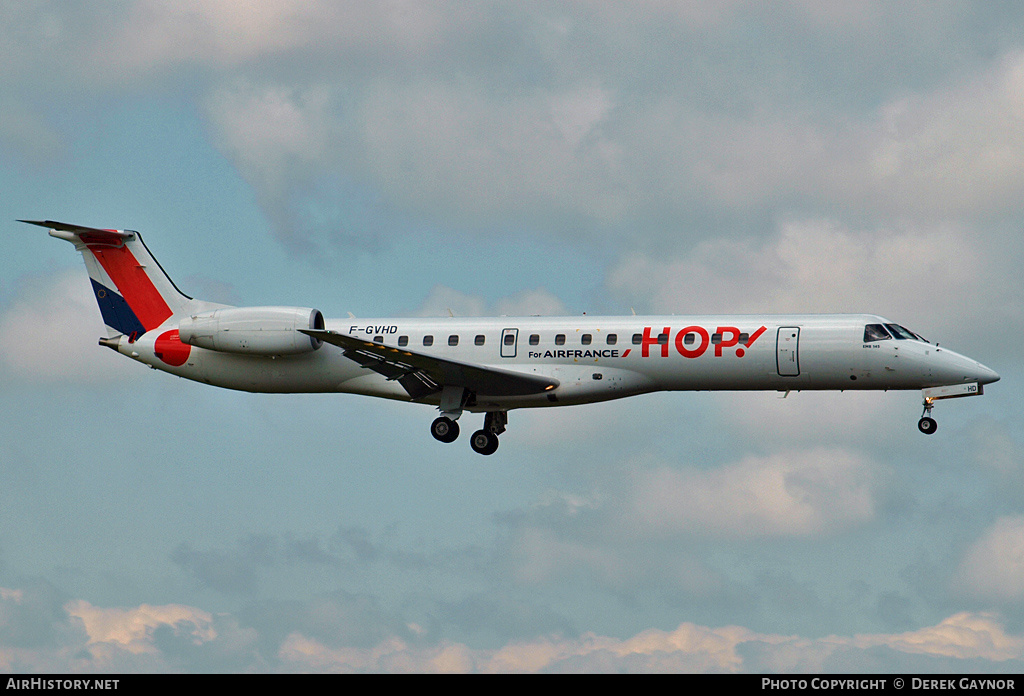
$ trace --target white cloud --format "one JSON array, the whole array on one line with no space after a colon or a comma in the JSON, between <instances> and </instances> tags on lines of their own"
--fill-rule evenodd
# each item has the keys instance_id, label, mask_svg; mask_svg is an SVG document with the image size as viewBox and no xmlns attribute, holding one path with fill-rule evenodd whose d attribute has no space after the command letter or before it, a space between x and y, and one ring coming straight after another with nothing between
<instances>
[{"instance_id":1,"label":"white cloud","mask_svg":"<svg viewBox=\"0 0 1024 696\"><path fill-rule=\"evenodd\" d=\"M1007 633L1002 621L994 614L960 612L935 625L899 634L832 635L820 638L762 633L737 625L711 627L683 621L673 630L648 629L623 639L586 632L574 638L550 635L510 642L492 649L481 649L447 639L432 643L421 628L404 638L391 634L366 645L352 645L294 630L273 639L254 628L243 628L233 614L215 614L187 605L142 605L135 607L101 607L79 599L51 607L53 597L28 599L22 590L6 588L0 591L0 613L5 619L4 630L16 635L25 628L18 623L47 624L48 641L31 645L0 645L0 668L22 672L112 671L363 672L498 673L552 671L606 671L617 672L682 671L695 672L826 671L831 657L842 653L847 670L877 665L878 648L888 648L897 664L901 656L941 659L972 660L975 669L1004 669L1024 659L1024 637ZM331 633L329 622L318 631Z\"/></svg>"},{"instance_id":2,"label":"white cloud","mask_svg":"<svg viewBox=\"0 0 1024 696\"><path fill-rule=\"evenodd\" d=\"M580 492L550 492L534 504L502 515L499 524L503 531L496 559L502 575L526 586L546 587L585 577L607 591L632 593L641 587L673 588L682 597L724 597L733 591L731 579L691 545L701 540L715 539L727 545L834 535L853 530L876 520L882 472L877 464L852 449L819 447L808 449L785 449L774 455L744 457L736 462L704 468L668 464L654 454L628 455L613 465L599 458L579 465L577 476L587 481ZM701 458L702 444L684 449L679 457ZM617 447L612 433L608 447ZM667 544L674 552L662 553Z\"/></svg>"},{"instance_id":3,"label":"white cloud","mask_svg":"<svg viewBox=\"0 0 1024 696\"><path fill-rule=\"evenodd\" d=\"M255 7L235 1L164 3L142 0L102 13L46 5L16 13L8 24L32 27L11 37L11 63L47 34L61 37L61 62L51 72L114 90L203 66L198 90L213 137L254 188L279 229L288 227L287 197L307 195L326 206L337 189L309 193L310 182L323 174L373 192L390 211L455 226L490 229L510 221L576 240L581 234L657 248L683 245L767 210L779 216L790 208L868 220L982 218L1014 212L1024 191L1024 177L1016 163L1024 159L1024 53L1009 50L986 65L912 90L893 87L842 109L796 81L814 76L813 54L792 56L796 75L774 74L770 60L752 76L738 74L726 63L675 67L717 35L735 42L739 18L761 11L743 2L693 9L677 3L586 9L569 4L517 6L501 3L469 8L464 3L338 3L272 0ZM813 3L792 3L769 18L769 24L800 39L840 33L867 36L901 22L939 35L958 19L954 11L893 11L878 7L823 11ZM45 156L60 145L41 119L19 107L10 126L32 156ZM781 80L782 94L749 83ZM860 49L876 62L879 45L868 41ZM919 252L934 238L924 230L915 241ZM634 85L637 71L644 72L643 88ZM739 105L721 95L736 93ZM590 47L607 39L604 51Z\"/></svg>"},{"instance_id":4,"label":"white cloud","mask_svg":"<svg viewBox=\"0 0 1024 696\"><path fill-rule=\"evenodd\" d=\"M846 671L858 671L855 665L870 665L867 671L879 671L879 664L888 665L880 671L895 671L908 664L920 669L920 657L931 658L941 671L1020 671L1014 668L1024 657L1024 638L1007 633L1003 622L995 615L983 612L961 612L944 619L936 625L898 634L859 634L851 637L832 635L816 639L788 636L757 636L748 646L764 643L744 668L753 671L813 673L832 671L837 658ZM888 654L881 653L879 649L888 649ZM951 663L946 660L967 661Z\"/></svg>"},{"instance_id":5,"label":"white cloud","mask_svg":"<svg viewBox=\"0 0 1024 696\"><path fill-rule=\"evenodd\" d=\"M0 341L5 347L0 356L0 364L9 373L37 381L88 382L130 378L139 372L129 364L129 360L97 345L98 338L106 334L101 315L90 288L84 268L80 271L70 271L27 281L19 293L0 315Z\"/></svg>"},{"instance_id":6,"label":"white cloud","mask_svg":"<svg viewBox=\"0 0 1024 696\"><path fill-rule=\"evenodd\" d=\"M951 76L929 91L895 93L874 110L838 112L823 105L786 106L763 96L755 108L737 114L704 108L676 92L659 100L644 100L619 117L624 121L616 146L633 154L627 161L643 190L668 211L675 209L669 201L680 192L691 194L683 199L691 206L695 200L725 213L732 208L755 210L762 205L784 214L787 206L870 219L897 219L907 216L933 221L955 218L990 219L994 211L1012 213L1024 190L1024 175L1017 164L1024 156L1024 53L1012 50L972 74Z\"/></svg>"},{"instance_id":7,"label":"white cloud","mask_svg":"<svg viewBox=\"0 0 1024 696\"><path fill-rule=\"evenodd\" d=\"M687 399L686 395L663 395L633 397L623 400L576 405L570 408L523 409L512 414L517 432L523 429L524 445L537 447L538 454L566 449L572 452L579 452L581 446L595 446L602 449L625 439L643 435L644 439L656 437L672 426L675 414L670 403L662 399Z\"/></svg>"},{"instance_id":8,"label":"white cloud","mask_svg":"<svg viewBox=\"0 0 1024 696\"><path fill-rule=\"evenodd\" d=\"M170 4L152 0L130 2L126 11L112 23L110 38L123 48L113 57L94 56L123 77L132 78L188 64L202 64L226 70L274 57L298 53L310 58L309 66L318 58L322 66L333 66L344 58L370 54L412 61L424 51L437 47L447 36L475 23L475 11L456 12L446 3L427 4L407 1L334 3L317 0L267 0L255 6L242 0L183 0Z\"/></svg>"},{"instance_id":9,"label":"white cloud","mask_svg":"<svg viewBox=\"0 0 1024 696\"><path fill-rule=\"evenodd\" d=\"M1009 516L999 518L967 551L959 566L955 581L955 587L967 595L999 603L1019 604L1024 598L1024 516Z\"/></svg>"},{"instance_id":10,"label":"white cloud","mask_svg":"<svg viewBox=\"0 0 1024 696\"><path fill-rule=\"evenodd\" d=\"M241 82L230 87L217 90L207 99L207 112L216 127L216 132L221 146L238 166L244 176L262 192L274 198L284 195L291 179L305 180L310 173L318 174L332 163L337 152L336 142L339 137L330 88L322 83L301 88Z\"/></svg>"},{"instance_id":11,"label":"white cloud","mask_svg":"<svg viewBox=\"0 0 1024 696\"><path fill-rule=\"evenodd\" d=\"M287 671L344 672L439 673L462 673L475 671L473 652L463 645L448 643L443 643L435 647L412 647L400 638L390 638L371 648L331 648L318 641L296 633L289 635L281 645L278 655Z\"/></svg>"},{"instance_id":12,"label":"white cloud","mask_svg":"<svg viewBox=\"0 0 1024 696\"><path fill-rule=\"evenodd\" d=\"M813 535L845 529L871 520L875 513L873 487L876 476L873 465L861 455L842 449L817 448L812 450L784 452L766 457L749 456L739 462L709 470L659 468L641 471L637 474L626 516L641 526L662 534L705 534L734 538L748 538Z\"/></svg>"},{"instance_id":13,"label":"white cloud","mask_svg":"<svg viewBox=\"0 0 1024 696\"><path fill-rule=\"evenodd\" d=\"M1024 638L1007 634L1000 620L989 614L961 613L921 630L899 634L870 634L847 637L835 635L817 639L759 633L740 626L707 627L685 622L672 631L650 629L624 640L588 633L576 639L549 637L512 643L494 650L473 650L463 645L447 643L432 647L415 646L394 638L367 649L333 649L299 634L289 635L278 654L289 670L350 672L367 671L519 673L549 671L740 673L770 671L822 673L832 656L842 654L846 665L877 666L878 648L888 648L895 663L912 655L936 660L940 666L943 658L974 661L975 668L983 669L1024 658ZM748 646L758 646L755 657L743 658Z\"/></svg>"},{"instance_id":14,"label":"white cloud","mask_svg":"<svg viewBox=\"0 0 1024 696\"><path fill-rule=\"evenodd\" d=\"M874 635L856 636L851 643L862 648L884 645L903 652L963 659L979 659L999 661L1024 658L1024 638L1006 634L1004 626L995 614L987 613L961 612L945 619L935 626L895 635Z\"/></svg>"},{"instance_id":15,"label":"white cloud","mask_svg":"<svg viewBox=\"0 0 1024 696\"><path fill-rule=\"evenodd\" d=\"M955 81L931 93L895 100L884 107L877 141L870 150L868 172L879 192L891 199L893 206L905 212L950 215L966 212L983 214L992 209L1016 204L1024 190L1024 175L1018 163L1024 158L1024 53L1012 52L1003 56L988 70L961 81Z\"/></svg>"},{"instance_id":16,"label":"white cloud","mask_svg":"<svg viewBox=\"0 0 1024 696\"><path fill-rule=\"evenodd\" d=\"M629 205L619 173L621 150L604 130L615 101L612 91L593 85L563 89L542 88L496 93L446 81L422 81L409 83L377 83L361 102L362 140L374 180L405 207L411 207L423 215L443 215L474 224L510 216L539 221L547 213L601 223L618 220Z\"/></svg>"},{"instance_id":17,"label":"white cloud","mask_svg":"<svg viewBox=\"0 0 1024 696\"><path fill-rule=\"evenodd\" d=\"M562 300L544 288L536 288L532 290L526 290L509 297L501 298L494 303L494 313L498 316L530 316L534 315L547 316L564 316L568 313L566 307Z\"/></svg>"},{"instance_id":18,"label":"white cloud","mask_svg":"<svg viewBox=\"0 0 1024 696\"><path fill-rule=\"evenodd\" d=\"M716 239L703 242L679 257L635 254L622 260L609 273L607 285L631 303L646 307L650 312L667 314L848 312L880 314L944 343L955 338L977 341L979 325L997 333L1003 331L1008 320L1019 325L1024 317L1013 305L1021 290L1006 287L995 270L1008 262L1007 248L977 240L969 231L952 225L924 228L902 226L866 231L852 230L839 223L821 220L783 222L774 235L766 239Z\"/></svg>"},{"instance_id":19,"label":"white cloud","mask_svg":"<svg viewBox=\"0 0 1024 696\"><path fill-rule=\"evenodd\" d=\"M11 62L23 63L34 42L61 37L60 68L51 72L118 89L197 66L208 68L200 85L214 134L251 183L267 198L306 165L321 173L342 160L347 179L378 189L400 209L443 220L486 225L511 217L543 224L549 233L578 236L580 231L674 244L680 220L691 229L695 204L729 216L733 208L779 211L782 205L879 219L914 214L930 219L1013 211L1024 190L1024 176L1017 165L1024 157L1024 53L1008 50L989 64L913 90L889 88L878 107L850 106L844 112L794 80L814 74L814 51L794 56L796 76L773 74L770 60L752 76L739 76L726 62L678 68L675 64L716 36L735 41L739 19L761 10L742 2L692 9L678 3L580 10L572 4L532 5L524 11L505 2L470 8L463 3L367 2L334 3L270 0L255 7L238 0L163 2L140 0L101 12L42 3L13 13L8 24L31 29L10 30ZM852 32L863 36L901 21L939 35L958 19L955 12L821 7L795 2L768 19L774 30L802 39ZM38 149L52 150L52 133L32 126ZM783 95L747 83L758 80L782 80ZM609 43L601 52L583 43L583 37L604 39ZM502 67L495 80L493 49L497 41ZM880 47L856 44L873 62ZM636 71L649 73L644 89L635 87ZM297 165L282 173L282 152ZM718 93L739 93L740 107ZM21 131L39 120L17 118Z\"/></svg>"},{"instance_id":20,"label":"white cloud","mask_svg":"<svg viewBox=\"0 0 1024 696\"><path fill-rule=\"evenodd\" d=\"M904 433L908 428L916 432L914 425L920 414L919 398L915 393L913 409L906 410L907 400L892 393L845 391L841 392L791 392L784 396L776 392L722 392L714 395L718 417L730 423L760 443L784 447L799 443L841 442L853 447L863 446L867 432L875 442L893 430Z\"/></svg>"},{"instance_id":21,"label":"white cloud","mask_svg":"<svg viewBox=\"0 0 1024 696\"><path fill-rule=\"evenodd\" d=\"M0 669L21 672L123 672L226 671L261 668L254 647L256 631L239 626L238 620L229 615L213 615L203 610L185 605L142 605L135 607L99 607L79 598L56 606L53 592L41 592L36 588L30 593L6 589L0 591L0 624L6 637L38 634L46 639L13 641L0 646Z\"/></svg>"},{"instance_id":22,"label":"white cloud","mask_svg":"<svg viewBox=\"0 0 1024 696\"><path fill-rule=\"evenodd\" d=\"M417 316L428 317L444 317L449 316L470 317L483 316L487 315L487 303L483 297L466 294L444 285L435 285L418 309L413 314Z\"/></svg>"},{"instance_id":23,"label":"white cloud","mask_svg":"<svg viewBox=\"0 0 1024 696\"><path fill-rule=\"evenodd\" d=\"M159 652L153 641L153 631L158 627L165 625L173 627L175 632L187 636L188 640L197 645L216 639L217 633L213 626L213 618L209 613L182 605L153 606L144 604L131 609L96 607L83 600L76 600L65 605L68 615L82 621L88 638L88 644L94 648L102 644L109 644L133 654Z\"/></svg>"},{"instance_id":24,"label":"white cloud","mask_svg":"<svg viewBox=\"0 0 1024 696\"><path fill-rule=\"evenodd\" d=\"M565 305L559 298L543 288L524 291L513 296L502 298L490 303L480 296L467 294L443 285L435 285L418 309L414 310L413 315L423 317L440 317L525 316L537 315L546 316L558 316L566 314Z\"/></svg>"}]
</instances>

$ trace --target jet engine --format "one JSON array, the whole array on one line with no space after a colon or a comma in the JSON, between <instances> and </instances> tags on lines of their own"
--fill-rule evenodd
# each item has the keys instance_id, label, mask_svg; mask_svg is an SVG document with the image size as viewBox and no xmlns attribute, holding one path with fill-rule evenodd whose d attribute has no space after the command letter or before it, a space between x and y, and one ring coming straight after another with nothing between
<instances>
[{"instance_id":1,"label":"jet engine","mask_svg":"<svg viewBox=\"0 0 1024 696\"><path fill-rule=\"evenodd\" d=\"M181 342L194 346L222 352L269 356L301 354L321 348L322 340L300 333L299 329L324 329L324 319L320 310L309 308L285 307L246 307L242 308L226 308L198 314L180 321L178 329Z\"/></svg>"}]
</instances>

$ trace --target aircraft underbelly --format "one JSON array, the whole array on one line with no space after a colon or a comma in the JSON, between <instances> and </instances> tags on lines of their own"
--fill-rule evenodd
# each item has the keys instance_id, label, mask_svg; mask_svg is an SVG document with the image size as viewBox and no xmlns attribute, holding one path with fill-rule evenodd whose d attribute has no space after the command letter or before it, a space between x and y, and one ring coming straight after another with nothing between
<instances>
[{"instance_id":1,"label":"aircraft underbelly","mask_svg":"<svg viewBox=\"0 0 1024 696\"><path fill-rule=\"evenodd\" d=\"M293 356L258 356L236 355L193 347L190 352L189 363L177 369L169 369L165 364L159 367L183 377L220 387L253 392L272 393L310 393L348 391L342 387L346 382L367 373L357 365L339 355L321 350Z\"/></svg>"}]
</instances>

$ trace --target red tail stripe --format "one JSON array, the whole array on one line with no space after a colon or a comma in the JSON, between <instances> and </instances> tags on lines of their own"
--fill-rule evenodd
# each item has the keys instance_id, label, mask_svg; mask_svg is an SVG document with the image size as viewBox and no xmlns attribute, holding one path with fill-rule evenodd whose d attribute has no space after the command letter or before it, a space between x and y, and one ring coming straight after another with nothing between
<instances>
[{"instance_id":1,"label":"red tail stripe","mask_svg":"<svg viewBox=\"0 0 1024 696\"><path fill-rule=\"evenodd\" d=\"M147 331L159 326L173 313L143 268L127 246L120 247L89 245L90 249L136 316Z\"/></svg>"}]
</instances>

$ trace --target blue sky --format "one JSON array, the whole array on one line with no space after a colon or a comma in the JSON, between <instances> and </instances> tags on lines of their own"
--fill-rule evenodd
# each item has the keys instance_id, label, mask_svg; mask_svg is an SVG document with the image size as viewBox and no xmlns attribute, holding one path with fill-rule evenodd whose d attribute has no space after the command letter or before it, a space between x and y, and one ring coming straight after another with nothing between
<instances>
[{"instance_id":1,"label":"blue sky","mask_svg":"<svg viewBox=\"0 0 1024 696\"><path fill-rule=\"evenodd\" d=\"M1021 671L1024 666L1024 440L1017 402L1021 363L1024 166L1024 26L1015 3L876 3L288 2L24 2L0 8L0 209L9 249L0 258L0 649L0 671ZM661 394L571 409L515 411L493 458L430 438L431 409L342 395L271 396L226 392L147 370L95 345L103 330L79 255L18 217L139 230L174 280L189 294L225 303L316 306L329 316L652 313L877 312L989 365L1003 376L982 398L940 403L933 438L916 432L920 394Z\"/></svg>"}]
</instances>

